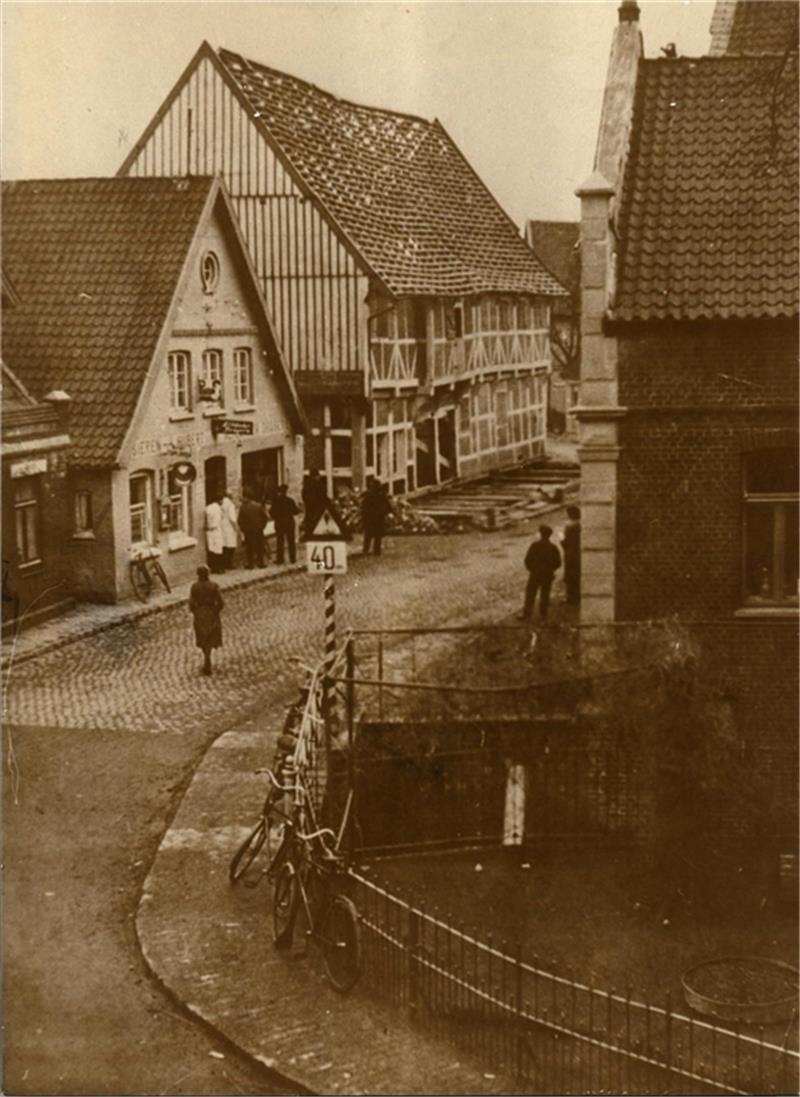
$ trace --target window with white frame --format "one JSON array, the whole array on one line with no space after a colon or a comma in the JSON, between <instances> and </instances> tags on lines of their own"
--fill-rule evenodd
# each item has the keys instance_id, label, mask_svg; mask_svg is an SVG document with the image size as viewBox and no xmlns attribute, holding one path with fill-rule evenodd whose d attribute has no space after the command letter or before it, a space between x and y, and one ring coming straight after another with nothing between
<instances>
[{"instance_id":1,"label":"window with white frame","mask_svg":"<svg viewBox=\"0 0 800 1097\"><path fill-rule=\"evenodd\" d=\"M140 472L132 475L129 480L131 541L133 545L153 544L152 485L152 478L150 472Z\"/></svg>"},{"instance_id":2,"label":"window with white frame","mask_svg":"<svg viewBox=\"0 0 800 1097\"><path fill-rule=\"evenodd\" d=\"M176 413L190 413L192 409L191 388L191 357L189 351L175 351L168 354L168 372L170 392L170 406L172 411Z\"/></svg>"},{"instance_id":3,"label":"window with white frame","mask_svg":"<svg viewBox=\"0 0 800 1097\"><path fill-rule=\"evenodd\" d=\"M161 469L159 473L159 509L161 530L191 536L192 532L192 485L176 483L174 469Z\"/></svg>"},{"instance_id":4,"label":"window with white frame","mask_svg":"<svg viewBox=\"0 0 800 1097\"><path fill-rule=\"evenodd\" d=\"M74 493L74 530L77 535L84 535L92 533L94 528L92 497L91 491L79 490Z\"/></svg>"},{"instance_id":5,"label":"window with white frame","mask_svg":"<svg viewBox=\"0 0 800 1097\"><path fill-rule=\"evenodd\" d=\"M41 559L41 488L39 476L27 476L13 481L13 499L18 565L23 566L38 563Z\"/></svg>"},{"instance_id":6,"label":"window with white frame","mask_svg":"<svg viewBox=\"0 0 800 1097\"><path fill-rule=\"evenodd\" d=\"M205 402L216 403L220 405L224 404L223 397L223 352L218 349L206 349L202 354L202 369L199 390L199 398Z\"/></svg>"},{"instance_id":7,"label":"window with white frame","mask_svg":"<svg viewBox=\"0 0 800 1097\"><path fill-rule=\"evenodd\" d=\"M798 605L798 454L796 449L781 448L754 452L746 455L744 461L744 596L746 605Z\"/></svg>"},{"instance_id":8,"label":"window with white frame","mask_svg":"<svg viewBox=\"0 0 800 1097\"><path fill-rule=\"evenodd\" d=\"M234 403L240 406L253 404L253 379L252 352L249 347L237 348L234 352Z\"/></svg>"}]
</instances>

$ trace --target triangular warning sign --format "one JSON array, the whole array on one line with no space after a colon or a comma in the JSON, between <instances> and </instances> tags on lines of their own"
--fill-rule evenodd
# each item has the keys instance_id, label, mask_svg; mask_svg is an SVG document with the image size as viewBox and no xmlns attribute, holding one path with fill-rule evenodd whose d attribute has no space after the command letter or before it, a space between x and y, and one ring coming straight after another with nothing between
<instances>
[{"instance_id":1,"label":"triangular warning sign","mask_svg":"<svg viewBox=\"0 0 800 1097\"><path fill-rule=\"evenodd\" d=\"M344 534L340 526L326 507L313 531L312 536L314 539L327 540L344 540Z\"/></svg>"}]
</instances>

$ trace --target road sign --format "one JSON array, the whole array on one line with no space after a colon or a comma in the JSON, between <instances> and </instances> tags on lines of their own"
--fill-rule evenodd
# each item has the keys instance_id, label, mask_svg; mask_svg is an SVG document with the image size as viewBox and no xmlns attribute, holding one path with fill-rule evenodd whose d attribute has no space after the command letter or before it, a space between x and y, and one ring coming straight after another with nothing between
<instances>
[{"instance_id":1,"label":"road sign","mask_svg":"<svg viewBox=\"0 0 800 1097\"><path fill-rule=\"evenodd\" d=\"M346 546L343 540L334 540L332 541L313 541L307 543L307 569L310 574L329 575L347 573L347 557Z\"/></svg>"},{"instance_id":2,"label":"road sign","mask_svg":"<svg viewBox=\"0 0 800 1097\"><path fill-rule=\"evenodd\" d=\"M328 508L326 507L317 523L308 540L315 540L319 542L326 541L324 542L344 541L344 533L341 527Z\"/></svg>"}]
</instances>

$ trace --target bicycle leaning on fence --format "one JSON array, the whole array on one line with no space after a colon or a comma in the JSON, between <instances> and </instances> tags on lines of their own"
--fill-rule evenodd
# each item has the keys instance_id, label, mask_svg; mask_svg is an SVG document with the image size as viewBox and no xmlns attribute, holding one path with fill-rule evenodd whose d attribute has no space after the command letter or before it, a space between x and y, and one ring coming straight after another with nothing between
<instances>
[{"instance_id":1,"label":"bicycle leaning on fence","mask_svg":"<svg viewBox=\"0 0 800 1097\"><path fill-rule=\"evenodd\" d=\"M255 886L264 875L271 879L279 866L279 855L284 841L286 824L291 821L302 829L307 824L316 829L316 821L308 792L301 782L302 773L313 745L301 742L304 717L312 726L316 720L314 700L315 679L312 671L308 684L301 688L299 698L289 706L277 744L272 769L258 770L268 775L269 784L258 821L239 847L230 862L229 875L231 883L236 884L244 877L263 849L267 845L267 866L250 886ZM287 794L292 796L291 804L286 805Z\"/></svg>"},{"instance_id":2,"label":"bicycle leaning on fence","mask_svg":"<svg viewBox=\"0 0 800 1097\"><path fill-rule=\"evenodd\" d=\"M338 837L330 828L320 828L309 833L293 830L288 840L288 853L277 873L273 897L273 939L277 948L287 950L292 947L298 917L304 917L306 941L314 939L320 948L328 978L335 989L343 993L351 989L361 974L361 943L358 913L355 904L343 891L346 878L343 860L338 851L339 841L344 829L344 824Z\"/></svg>"},{"instance_id":3,"label":"bicycle leaning on fence","mask_svg":"<svg viewBox=\"0 0 800 1097\"><path fill-rule=\"evenodd\" d=\"M134 553L131 557L129 569L131 584L138 599L144 603L148 600L156 579L161 583L168 593L172 590L164 570L157 557L151 553Z\"/></svg>"}]
</instances>

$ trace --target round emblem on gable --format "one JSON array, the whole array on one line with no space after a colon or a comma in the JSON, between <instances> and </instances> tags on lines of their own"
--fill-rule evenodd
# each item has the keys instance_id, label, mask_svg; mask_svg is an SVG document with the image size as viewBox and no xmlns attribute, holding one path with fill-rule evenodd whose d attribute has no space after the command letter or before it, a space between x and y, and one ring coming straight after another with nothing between
<instances>
[{"instance_id":1,"label":"round emblem on gable","mask_svg":"<svg viewBox=\"0 0 800 1097\"><path fill-rule=\"evenodd\" d=\"M209 250L204 253L201 260L200 269L200 273L203 292L210 293L216 289L219 279L220 269L218 257L214 252Z\"/></svg>"}]
</instances>

